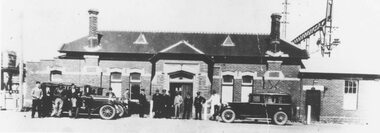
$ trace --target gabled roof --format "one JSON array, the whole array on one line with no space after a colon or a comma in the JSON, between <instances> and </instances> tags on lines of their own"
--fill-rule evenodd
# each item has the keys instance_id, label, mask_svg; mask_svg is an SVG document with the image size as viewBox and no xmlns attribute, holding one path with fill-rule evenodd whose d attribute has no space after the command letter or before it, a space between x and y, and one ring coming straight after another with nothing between
<instances>
[{"instance_id":1,"label":"gabled roof","mask_svg":"<svg viewBox=\"0 0 380 133\"><path fill-rule=\"evenodd\" d=\"M203 54L205 53L201 51L190 44L186 41L182 40L177 43L170 46L160 51L162 53L185 53L183 52L190 54Z\"/></svg>"},{"instance_id":2,"label":"gabled roof","mask_svg":"<svg viewBox=\"0 0 380 133\"><path fill-rule=\"evenodd\" d=\"M77 52L100 53L112 53L145 54L156 54L183 40L195 48L189 47L194 50L196 49L208 56L233 56L256 57L265 57L265 52L269 50L269 35L245 34L233 34L211 33L189 33L167 32L145 32L123 31L100 31L101 36L100 43L100 49L93 52L87 51L84 48L88 43L87 35L81 38L72 42L67 43L62 46L59 52L64 53ZM300 58L304 59L308 58L307 52L285 41L281 40L278 49L286 54L288 54L290 58ZM146 40L150 44L140 45L133 44L140 35L140 34L144 34ZM182 48L177 47L166 52L174 53L188 53L189 48ZM229 35L235 46L226 47L221 45ZM183 44L177 46L185 47Z\"/></svg>"}]
</instances>

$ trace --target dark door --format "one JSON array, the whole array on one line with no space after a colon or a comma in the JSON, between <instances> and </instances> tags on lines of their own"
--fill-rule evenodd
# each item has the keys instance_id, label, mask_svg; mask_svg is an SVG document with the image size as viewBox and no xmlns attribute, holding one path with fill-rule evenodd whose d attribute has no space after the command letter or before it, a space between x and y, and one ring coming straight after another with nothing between
<instances>
[{"instance_id":1,"label":"dark door","mask_svg":"<svg viewBox=\"0 0 380 133\"><path fill-rule=\"evenodd\" d=\"M192 91L193 91L193 87L192 83L170 83L170 87L169 94L171 98L171 104L175 103L174 102L174 99L178 92L180 92L183 99L185 98L186 94L188 94L188 93L192 96L193 96ZM174 115L174 107L171 111L171 114Z\"/></svg>"},{"instance_id":2,"label":"dark door","mask_svg":"<svg viewBox=\"0 0 380 133\"><path fill-rule=\"evenodd\" d=\"M319 121L320 113L321 93L319 90L307 90L306 93L306 107L305 105L306 114L307 116L307 106L310 105L311 105L311 120L314 121Z\"/></svg>"},{"instance_id":3,"label":"dark door","mask_svg":"<svg viewBox=\"0 0 380 133\"><path fill-rule=\"evenodd\" d=\"M189 95L193 96L192 94L193 88L192 83L172 83L171 82L170 87L169 93L170 95L173 99L174 100L175 95L176 97L176 92L179 92L177 91L181 92L181 96L184 98L187 94L191 94Z\"/></svg>"}]
</instances>

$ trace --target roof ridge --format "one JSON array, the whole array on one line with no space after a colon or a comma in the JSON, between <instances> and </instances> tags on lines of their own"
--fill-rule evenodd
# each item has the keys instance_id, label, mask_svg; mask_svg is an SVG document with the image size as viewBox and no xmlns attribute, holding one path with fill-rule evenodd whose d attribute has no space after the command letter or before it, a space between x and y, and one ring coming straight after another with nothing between
<instances>
[{"instance_id":1,"label":"roof ridge","mask_svg":"<svg viewBox=\"0 0 380 133\"><path fill-rule=\"evenodd\" d=\"M270 34L264 33L260 33L244 32L217 32L201 31L178 31L162 30L99 30L99 32L143 32L160 33L182 33L199 34L217 34L234 35L268 35Z\"/></svg>"}]
</instances>

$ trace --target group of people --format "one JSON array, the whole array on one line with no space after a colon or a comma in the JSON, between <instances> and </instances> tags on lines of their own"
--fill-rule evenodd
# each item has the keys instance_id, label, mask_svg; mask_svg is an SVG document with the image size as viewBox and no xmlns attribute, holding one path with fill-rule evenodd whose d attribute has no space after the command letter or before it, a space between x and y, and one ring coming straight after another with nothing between
<instances>
[{"instance_id":1,"label":"group of people","mask_svg":"<svg viewBox=\"0 0 380 133\"><path fill-rule=\"evenodd\" d=\"M64 105L68 111L70 117L78 118L79 109L82 105L86 107L88 113L88 117L91 118L90 110L91 106L91 101L87 101L92 98L85 98L88 97L93 93L89 87L85 87L83 92L80 91L78 86L77 88L74 83L70 87L58 86L57 88L53 88L45 87L45 89L41 89L41 84L38 80L35 87L32 90L31 94L32 98L32 112L31 117L34 118L36 112L38 113L38 117L43 117L52 116L61 117ZM203 104L207 103L211 103L211 109L215 111L211 119L215 119L218 114L221 105L219 96L214 89L212 92L211 99L207 100L202 96L201 97L201 92L197 92L195 97L192 96L191 93L187 93L183 98L182 94L179 90L174 97L169 95L165 89L161 90L162 91L156 90L152 97L153 102L153 106L154 118L175 118L190 119L193 106L195 109L195 119L202 119L202 114ZM138 112L140 117L144 117L144 114L147 114L149 103L147 100L144 89L141 89L139 94L137 98L138 100L137 106ZM124 98L127 102L130 100L129 95L129 89L124 93ZM111 97L115 97L115 95L112 91L112 87L105 95Z\"/></svg>"},{"instance_id":2,"label":"group of people","mask_svg":"<svg viewBox=\"0 0 380 133\"><path fill-rule=\"evenodd\" d=\"M60 84L57 88L53 88L47 87L44 89L41 88L41 84L38 80L35 87L32 90L31 94L32 98L32 112L31 117L34 118L35 116L36 111L37 113L39 118L44 117L61 117L63 108L66 107L68 111L69 117L73 117L77 118L78 117L79 109L82 103L86 103L86 107L88 114L88 115L91 119L90 110L90 108L87 108L91 106L89 99L90 98L85 98L91 94L90 89L89 87L85 87L85 91L88 93L83 94L78 87L75 86L75 84L71 84L71 86L66 88L65 86L61 85Z\"/></svg>"},{"instance_id":3,"label":"group of people","mask_svg":"<svg viewBox=\"0 0 380 133\"><path fill-rule=\"evenodd\" d=\"M176 92L176 95L172 101L171 97L166 93L166 90L162 90L160 94L159 90L156 90L156 91L152 98L153 102L153 106L154 118L171 118L173 115L172 111L174 110L174 118L190 119L190 118L192 111L193 105L195 109L195 119L197 119L201 120L202 118L202 114L203 104L207 103L211 103L211 107L214 109L214 113L212 118L210 119L216 119L214 118L218 115L219 109L221 104L220 103L219 95L218 94L217 95L215 90L212 91L212 95L210 99L206 101L206 100L202 95L201 97L201 92L198 91L196 94L198 94L194 97L194 101L190 93L187 93L184 97L183 99L182 94L180 91ZM182 114L182 117L179 115Z\"/></svg>"}]
</instances>

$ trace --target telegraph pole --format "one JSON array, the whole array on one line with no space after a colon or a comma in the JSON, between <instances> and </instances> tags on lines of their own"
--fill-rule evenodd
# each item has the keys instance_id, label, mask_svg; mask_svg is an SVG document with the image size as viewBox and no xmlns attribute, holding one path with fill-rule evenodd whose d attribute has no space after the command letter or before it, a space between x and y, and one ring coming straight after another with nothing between
<instances>
[{"instance_id":1,"label":"telegraph pole","mask_svg":"<svg viewBox=\"0 0 380 133\"><path fill-rule=\"evenodd\" d=\"M282 35L284 39L286 39L286 35L287 25L289 22L287 20L287 15L289 14L288 9L288 5L290 5L290 3L288 3L288 0L285 0L282 4L284 5L284 9L282 13L283 15L283 21L281 23L283 24L282 29L283 27L282 32L282 34L280 35Z\"/></svg>"},{"instance_id":2,"label":"telegraph pole","mask_svg":"<svg viewBox=\"0 0 380 133\"><path fill-rule=\"evenodd\" d=\"M24 104L24 88L23 84L24 78L23 79L24 71L23 54L23 30L24 32L23 27L23 22L24 18L23 20L24 15L22 11L20 15L21 26L20 41L20 46L19 63L19 86L20 90L19 94L20 98L20 102L19 111L22 111Z\"/></svg>"}]
</instances>

